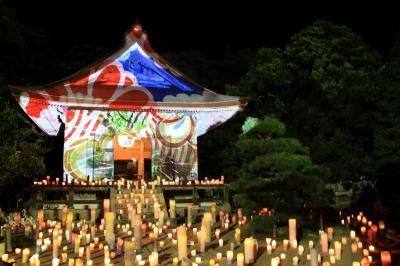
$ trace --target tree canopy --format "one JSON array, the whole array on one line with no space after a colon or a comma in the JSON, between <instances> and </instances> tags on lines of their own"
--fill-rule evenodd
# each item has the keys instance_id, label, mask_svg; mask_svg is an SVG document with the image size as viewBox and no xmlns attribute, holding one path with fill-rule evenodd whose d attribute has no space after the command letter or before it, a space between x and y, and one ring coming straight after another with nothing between
<instances>
[{"instance_id":1,"label":"tree canopy","mask_svg":"<svg viewBox=\"0 0 400 266\"><path fill-rule=\"evenodd\" d=\"M39 178L43 177L45 173L44 157L45 151L43 138L37 136L33 136L31 129L22 124L21 120L17 111L6 104L2 103L0 109L0 195L3 205L15 209L17 200L23 197L25 190L32 186L34 178Z\"/></svg>"},{"instance_id":2,"label":"tree canopy","mask_svg":"<svg viewBox=\"0 0 400 266\"><path fill-rule=\"evenodd\" d=\"M327 194L325 193L324 180L328 177L330 172L327 168L315 165L310 157L308 148L296 139L286 136L286 126L276 118L269 116L265 116L264 119L258 121L252 129L246 131L241 135L236 143L236 147L239 153L240 161L239 179L235 180L231 185L234 192L233 200L236 206L244 207L246 211L259 210L265 207L272 208L276 208L280 211L300 212L304 206L317 208L328 206ZM254 125L254 119L251 120Z\"/></svg>"},{"instance_id":3,"label":"tree canopy","mask_svg":"<svg viewBox=\"0 0 400 266\"><path fill-rule=\"evenodd\" d=\"M376 83L376 74L381 66L382 61L379 55L365 44L361 38L345 26L338 26L326 21L318 21L292 37L285 49L277 49L265 48L260 49L249 71L238 85L227 87L229 93L249 97L249 105L245 112L250 115L261 116L272 112L287 125L288 134L297 138L309 146L312 159L318 164L322 164L331 168L335 179L343 179L356 178L363 174L373 172L372 164L373 140L373 127L377 117L379 108L377 100L381 93Z\"/></svg>"}]
</instances>

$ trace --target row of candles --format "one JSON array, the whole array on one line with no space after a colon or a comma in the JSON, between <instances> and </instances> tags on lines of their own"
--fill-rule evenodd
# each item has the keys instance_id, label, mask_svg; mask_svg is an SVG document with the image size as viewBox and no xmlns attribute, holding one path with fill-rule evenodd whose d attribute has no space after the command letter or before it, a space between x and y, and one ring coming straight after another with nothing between
<instances>
[{"instance_id":1,"label":"row of candles","mask_svg":"<svg viewBox=\"0 0 400 266\"><path fill-rule=\"evenodd\" d=\"M55 181L51 181L50 175L45 177L47 178L39 181L34 181L34 185L41 186L57 186L59 185L64 186L68 186L72 185L77 186L109 186L121 188L121 187L125 187L128 189L135 186L137 188L140 184L146 186L176 186L209 185L220 185L224 184L224 176L222 176L218 179L208 179L207 177L203 180L191 180L183 182L180 182L179 178L171 181L171 180L162 179L158 176L156 180L147 182L142 179L133 181L134 180L127 180L123 179L116 181L111 181L105 178L100 180L79 180L75 179L67 181L63 181L59 178L55 178Z\"/></svg>"}]
</instances>

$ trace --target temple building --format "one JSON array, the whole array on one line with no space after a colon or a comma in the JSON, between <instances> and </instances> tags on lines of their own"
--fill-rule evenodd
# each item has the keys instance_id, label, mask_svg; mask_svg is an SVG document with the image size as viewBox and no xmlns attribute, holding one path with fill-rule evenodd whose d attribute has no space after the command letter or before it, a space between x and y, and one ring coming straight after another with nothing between
<instances>
[{"instance_id":1,"label":"temple building","mask_svg":"<svg viewBox=\"0 0 400 266\"><path fill-rule=\"evenodd\" d=\"M93 180L105 178L112 179L119 176L126 177L153 177L158 175L172 179L176 177L197 178L197 138L212 128L231 118L245 104L240 98L218 94L197 84L170 65L151 48L147 35L137 23L127 35L124 46L112 55L62 80L41 86L29 87L11 86L11 93L25 112L45 133L51 136L57 135L63 122L65 124L64 139L64 155L63 162L65 178L85 179L89 178Z\"/></svg>"}]
</instances>

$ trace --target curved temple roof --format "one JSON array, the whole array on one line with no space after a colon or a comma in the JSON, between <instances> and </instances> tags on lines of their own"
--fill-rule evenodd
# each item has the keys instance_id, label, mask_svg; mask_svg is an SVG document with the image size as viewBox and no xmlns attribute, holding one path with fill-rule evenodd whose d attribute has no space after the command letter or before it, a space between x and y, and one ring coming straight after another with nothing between
<instances>
[{"instance_id":1,"label":"curved temple roof","mask_svg":"<svg viewBox=\"0 0 400 266\"><path fill-rule=\"evenodd\" d=\"M27 114L47 133L51 135L57 134L60 124L59 119L63 117L66 109L89 109L134 111L135 110L191 112L228 112L224 115L219 115L223 121L227 120L243 106L244 102L238 97L222 95L209 90L195 83L171 66L152 49L147 36L142 30L141 25L135 24L131 32L127 34L125 44L122 49L102 61L84 69L73 75L62 80L41 86L33 87L23 87L11 86L12 95L16 99ZM201 125L202 129L212 125Z\"/></svg>"}]
</instances>

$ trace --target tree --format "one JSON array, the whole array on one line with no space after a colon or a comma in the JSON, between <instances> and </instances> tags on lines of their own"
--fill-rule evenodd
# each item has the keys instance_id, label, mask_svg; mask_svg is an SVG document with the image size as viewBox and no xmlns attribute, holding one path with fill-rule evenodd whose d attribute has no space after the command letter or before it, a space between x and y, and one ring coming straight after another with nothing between
<instances>
[{"instance_id":1,"label":"tree","mask_svg":"<svg viewBox=\"0 0 400 266\"><path fill-rule=\"evenodd\" d=\"M20 121L18 112L5 103L1 103L0 114L0 197L3 207L11 208L15 208L17 201L23 197L26 189L33 185L33 178L43 177L45 171L44 160L43 156L46 151L43 147L43 139L37 136L33 136L31 129L24 127Z\"/></svg>"},{"instance_id":2,"label":"tree","mask_svg":"<svg viewBox=\"0 0 400 266\"><path fill-rule=\"evenodd\" d=\"M276 118L267 115L264 119L258 121L256 125L250 131L246 127L247 132L242 134L236 144L240 157L240 162L239 179L231 183L231 187L234 192L233 201L237 207L243 207L245 211L249 212L255 210L259 210L265 207L274 208L279 212L294 213L301 213L304 207L319 208L324 207L328 205L327 195L325 192L324 181L329 175L329 171L327 168L315 165L310 157L308 148L304 146L296 139L287 137L286 132L286 126ZM254 124L254 118L251 122L246 124Z\"/></svg>"},{"instance_id":3,"label":"tree","mask_svg":"<svg viewBox=\"0 0 400 266\"><path fill-rule=\"evenodd\" d=\"M377 71L381 66L381 59L379 55L368 47L359 36L352 32L348 27L335 25L326 21L318 21L292 37L285 49L276 49L264 48L260 49L249 71L237 86L227 86L228 93L249 97L249 105L246 111L248 115L262 116L268 113L273 113L287 125L287 131L289 135L297 138L310 148L311 157L317 163L330 167L335 180L342 179L357 178L361 175L373 173L371 156L373 148L373 127L379 113L379 107L376 102L380 95L380 90L375 81Z\"/></svg>"}]
</instances>

